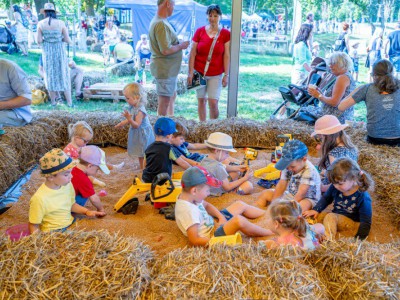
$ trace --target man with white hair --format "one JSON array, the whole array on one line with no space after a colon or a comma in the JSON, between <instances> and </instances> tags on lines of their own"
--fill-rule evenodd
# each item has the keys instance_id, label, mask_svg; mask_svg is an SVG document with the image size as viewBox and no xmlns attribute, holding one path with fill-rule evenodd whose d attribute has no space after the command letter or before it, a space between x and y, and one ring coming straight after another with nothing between
<instances>
[{"instance_id":1,"label":"man with white hair","mask_svg":"<svg viewBox=\"0 0 400 300\"><path fill-rule=\"evenodd\" d=\"M150 70L156 82L156 89L158 97L158 115L174 115L174 104L176 96L177 76L180 70L182 59L182 50L186 49L189 45L189 41L180 42L174 28L169 22L167 18L171 16L174 10L175 0L157 0L158 9L156 15L152 20L150 24L149 35L150 41L151 59Z\"/></svg>"}]
</instances>

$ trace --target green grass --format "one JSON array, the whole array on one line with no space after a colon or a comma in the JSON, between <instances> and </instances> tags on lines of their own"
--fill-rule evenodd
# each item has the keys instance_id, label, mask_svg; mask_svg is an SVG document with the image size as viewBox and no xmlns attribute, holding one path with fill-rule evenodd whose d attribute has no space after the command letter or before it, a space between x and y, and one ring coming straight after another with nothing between
<instances>
[{"instance_id":1,"label":"green grass","mask_svg":"<svg viewBox=\"0 0 400 300\"><path fill-rule=\"evenodd\" d=\"M292 67L292 58L282 53L266 54L256 52L258 45L246 45L246 49L240 54L239 85L239 91L237 101L238 105L237 109L239 117L247 118L262 121L266 120L282 101L278 88L290 83L290 75ZM77 102L75 107L71 109L63 106L55 108L70 111L114 111L121 112L126 106L126 102L113 103L109 100L93 100L88 102ZM198 119L196 92L189 92L176 98L175 115L191 119ZM0 53L0 58L14 60L29 75L38 75L37 73L40 50L32 50L27 58L15 54L10 56L4 53ZM104 71L102 55L98 53L78 53L74 59L78 65L86 71ZM314 40L321 42L322 56L327 45L331 45L338 34L321 34L314 36ZM220 102L220 118L226 117L227 97L227 88L223 88ZM363 104L356 106L355 111L356 120L365 121L366 110ZM120 77L108 75L109 82L123 82L127 83L133 80L132 76ZM361 59L359 80L363 83L368 81L367 70L362 64L365 60ZM52 109L49 103L32 107L34 111ZM152 76L147 71L147 77L150 81ZM366 39L360 36L360 42ZM154 110L149 114L157 114Z\"/></svg>"}]
</instances>

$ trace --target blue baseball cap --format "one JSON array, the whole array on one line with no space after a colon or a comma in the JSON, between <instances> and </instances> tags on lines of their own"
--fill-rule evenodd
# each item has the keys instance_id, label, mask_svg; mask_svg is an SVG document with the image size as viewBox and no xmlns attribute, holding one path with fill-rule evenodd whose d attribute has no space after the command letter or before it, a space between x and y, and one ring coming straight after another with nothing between
<instances>
[{"instance_id":1,"label":"blue baseball cap","mask_svg":"<svg viewBox=\"0 0 400 300\"><path fill-rule=\"evenodd\" d=\"M280 160L276 163L275 168L279 170L283 170L287 168L290 163L298 159L302 158L308 154L308 149L306 145L302 142L298 140L291 140L287 142L286 142L282 149L282 155Z\"/></svg>"},{"instance_id":2,"label":"blue baseball cap","mask_svg":"<svg viewBox=\"0 0 400 300\"><path fill-rule=\"evenodd\" d=\"M172 134L176 132L177 132L175 123L172 119L165 117L162 117L158 118L154 126L154 132L156 135L165 136Z\"/></svg>"},{"instance_id":3,"label":"blue baseball cap","mask_svg":"<svg viewBox=\"0 0 400 300\"><path fill-rule=\"evenodd\" d=\"M181 184L183 188L187 188L203 184L206 184L212 187L220 187L222 184L222 182L211 175L210 175L206 169L200 166L194 166L189 168L184 172L184 173L181 180Z\"/></svg>"}]
</instances>

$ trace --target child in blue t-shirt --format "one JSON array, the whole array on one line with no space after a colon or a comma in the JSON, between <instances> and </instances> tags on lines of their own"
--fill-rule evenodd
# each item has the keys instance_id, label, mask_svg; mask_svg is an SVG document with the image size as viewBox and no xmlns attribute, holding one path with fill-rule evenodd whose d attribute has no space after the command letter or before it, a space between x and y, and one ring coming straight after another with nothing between
<instances>
[{"instance_id":1,"label":"child in blue t-shirt","mask_svg":"<svg viewBox=\"0 0 400 300\"><path fill-rule=\"evenodd\" d=\"M304 212L302 216L309 217L318 217L318 221L322 221L326 231L327 239L334 239L338 230L349 230L358 228L355 238L365 239L369 234L372 221L372 207L370 195L367 191L369 187L374 183L371 178L366 172L362 171L356 162L348 158L339 158L327 169L327 176L332 184L313 209ZM332 212L319 214L333 202L333 208Z\"/></svg>"}]
</instances>

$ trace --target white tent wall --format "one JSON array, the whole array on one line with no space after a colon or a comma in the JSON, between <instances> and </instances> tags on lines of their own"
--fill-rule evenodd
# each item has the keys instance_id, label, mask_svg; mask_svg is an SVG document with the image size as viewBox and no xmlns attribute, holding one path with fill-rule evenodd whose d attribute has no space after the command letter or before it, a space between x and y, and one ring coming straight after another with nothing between
<instances>
[{"instance_id":1,"label":"white tent wall","mask_svg":"<svg viewBox=\"0 0 400 300\"><path fill-rule=\"evenodd\" d=\"M207 7L199 4L197 2L190 0L176 0L174 12L172 16L168 19L179 35L180 34L188 36L190 31L193 36L194 30L207 24L206 11ZM157 11L156 0L106 0L105 5L107 8L126 9L132 9L132 33L134 42L138 41L141 34L148 34L149 25L152 19L155 15Z\"/></svg>"}]
</instances>

